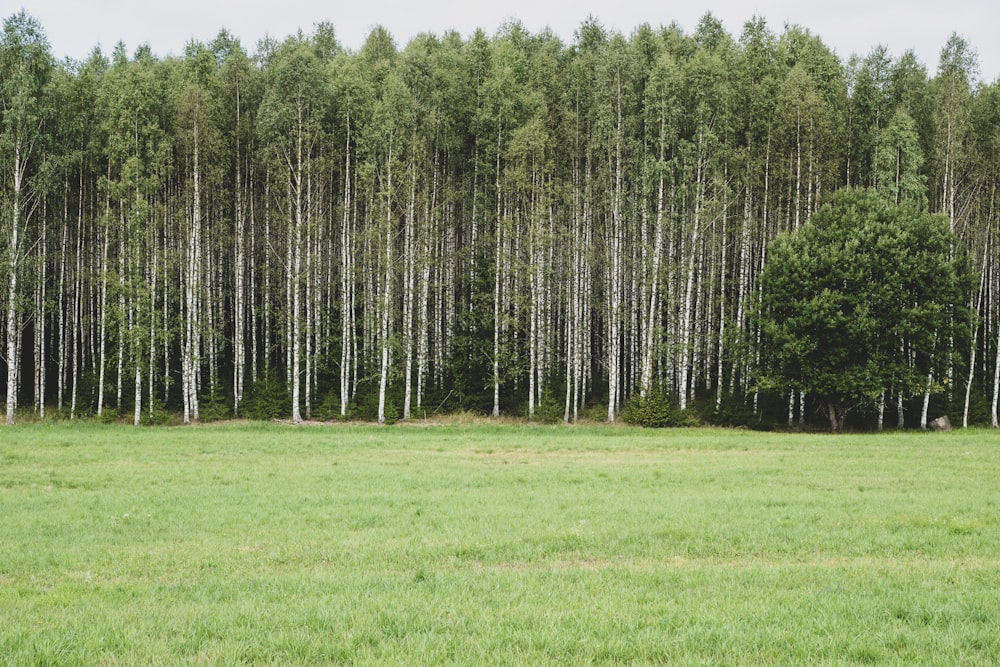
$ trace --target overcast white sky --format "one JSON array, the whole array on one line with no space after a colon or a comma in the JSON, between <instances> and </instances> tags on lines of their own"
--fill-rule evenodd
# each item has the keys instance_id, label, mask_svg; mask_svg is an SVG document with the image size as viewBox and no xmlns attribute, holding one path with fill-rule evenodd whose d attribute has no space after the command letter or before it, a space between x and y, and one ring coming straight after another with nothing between
<instances>
[{"instance_id":1,"label":"overcast white sky","mask_svg":"<svg viewBox=\"0 0 1000 667\"><path fill-rule=\"evenodd\" d=\"M775 34L781 32L786 22L801 25L819 36L844 59L852 53L867 54L875 44L884 44L895 57L911 47L933 75L936 70L940 51L952 31L962 34L980 54L981 78L990 83L1000 76L1000 4L993 0L829 0L814 3L806 0L689 0L677 3L666 0L502 0L482 2L471 0L119 0L0 0L0 13L5 19L22 7L42 22L56 57L85 58L97 44L107 53L122 39L130 51L146 41L159 56L182 53L184 44L192 38L208 42L224 26L252 52L257 41L266 35L281 39L301 28L308 33L316 22L332 21L341 44L357 50L372 27L381 23L392 33L401 47L417 33L456 30L466 37L479 26L492 35L506 18L517 18L533 33L548 26L566 42L572 41L574 30L591 13L605 26L628 34L638 24L666 25L676 20L687 32L693 32L701 15L710 10L734 37L738 37L745 21L755 14L764 17Z\"/></svg>"}]
</instances>

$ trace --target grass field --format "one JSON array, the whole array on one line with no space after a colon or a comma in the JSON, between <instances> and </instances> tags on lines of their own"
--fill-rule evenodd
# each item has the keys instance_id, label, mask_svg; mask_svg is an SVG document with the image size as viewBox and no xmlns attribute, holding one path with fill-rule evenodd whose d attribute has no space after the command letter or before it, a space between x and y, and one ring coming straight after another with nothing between
<instances>
[{"instance_id":1,"label":"grass field","mask_svg":"<svg viewBox=\"0 0 1000 667\"><path fill-rule=\"evenodd\" d=\"M739 431L470 425L294 428L261 423L166 429L54 424L0 430L0 662L13 665L254 664L883 664L1000 665L1000 434L985 431L845 436L766 434Z\"/></svg>"}]
</instances>

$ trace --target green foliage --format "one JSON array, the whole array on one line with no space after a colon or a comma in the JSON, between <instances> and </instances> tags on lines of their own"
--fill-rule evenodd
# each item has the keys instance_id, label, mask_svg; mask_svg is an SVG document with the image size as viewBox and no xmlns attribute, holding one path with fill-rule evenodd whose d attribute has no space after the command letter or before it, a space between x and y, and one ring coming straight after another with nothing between
<instances>
[{"instance_id":1,"label":"green foliage","mask_svg":"<svg viewBox=\"0 0 1000 667\"><path fill-rule=\"evenodd\" d=\"M636 394L627 400L621 414L621 418L625 423L650 428L689 426L697 425L698 420L690 411L681 411L675 403L657 391L651 390L644 395Z\"/></svg>"},{"instance_id":2,"label":"green foliage","mask_svg":"<svg viewBox=\"0 0 1000 667\"><path fill-rule=\"evenodd\" d=\"M581 408L579 412L579 418L584 421L595 422L607 422L608 408L607 403L595 402L586 405Z\"/></svg>"},{"instance_id":3,"label":"green foliage","mask_svg":"<svg viewBox=\"0 0 1000 667\"><path fill-rule=\"evenodd\" d=\"M982 392L973 390L970 394L970 398L968 418L968 424L971 426L989 426L991 423L991 407ZM964 410L964 405L956 406L957 410L951 413L957 416L963 414ZM962 423L957 419L953 419L953 425L959 425Z\"/></svg>"},{"instance_id":4,"label":"green foliage","mask_svg":"<svg viewBox=\"0 0 1000 667\"><path fill-rule=\"evenodd\" d=\"M313 415L315 419L323 421L338 419L342 416L340 415L341 403L340 396L338 390L332 390L323 395L318 405L313 406Z\"/></svg>"},{"instance_id":5,"label":"green foliage","mask_svg":"<svg viewBox=\"0 0 1000 667\"><path fill-rule=\"evenodd\" d=\"M199 401L199 417L201 421L206 422L221 421L232 417L232 408L231 404L220 396L214 396Z\"/></svg>"},{"instance_id":6,"label":"green foliage","mask_svg":"<svg viewBox=\"0 0 1000 667\"><path fill-rule=\"evenodd\" d=\"M373 422L377 422L379 411L379 385L378 378L372 378L364 382L360 382L357 390L348 408L348 416L352 419ZM403 397L398 383L387 388L385 399L384 414L386 424L392 424L399 420L401 413L401 407L403 403Z\"/></svg>"},{"instance_id":7,"label":"green foliage","mask_svg":"<svg viewBox=\"0 0 1000 667\"><path fill-rule=\"evenodd\" d=\"M886 198L889 203L897 205L906 202L912 202L920 210L926 208L926 177L920 173L924 161L914 120L901 108L895 114L889 124L877 135L874 171L876 187Z\"/></svg>"},{"instance_id":8,"label":"green foliage","mask_svg":"<svg viewBox=\"0 0 1000 667\"><path fill-rule=\"evenodd\" d=\"M232 394L231 390L220 383L209 387L207 392L199 396L199 419L203 422L210 422L226 420L233 416L233 407L231 398Z\"/></svg>"},{"instance_id":9,"label":"green foliage","mask_svg":"<svg viewBox=\"0 0 1000 667\"><path fill-rule=\"evenodd\" d=\"M162 401L157 401L143 409L140 419L141 426L166 426L172 424L174 415L163 407Z\"/></svg>"},{"instance_id":10,"label":"green foliage","mask_svg":"<svg viewBox=\"0 0 1000 667\"><path fill-rule=\"evenodd\" d=\"M755 315L762 337L762 388L797 389L828 405L832 429L842 429L847 413L888 393L901 393L906 397L923 393L929 376L940 378L954 359L949 358L945 341L962 341L969 335L971 314L962 304L968 303L971 285L969 265L943 217L921 213L911 207L891 207L873 191L849 190L839 194L798 231L781 236L770 246L768 260L760 279L760 306Z\"/></svg>"},{"instance_id":11,"label":"green foliage","mask_svg":"<svg viewBox=\"0 0 1000 667\"><path fill-rule=\"evenodd\" d=\"M737 397L729 397L728 400L724 400L719 407L707 412L707 422L713 425L731 427L756 426L761 424L761 415L756 413L751 405L745 400L741 400Z\"/></svg>"},{"instance_id":12,"label":"green foliage","mask_svg":"<svg viewBox=\"0 0 1000 667\"><path fill-rule=\"evenodd\" d=\"M257 420L269 420L286 417L290 414L290 398L285 382L273 371L250 386L241 405L241 415L246 418Z\"/></svg>"},{"instance_id":13,"label":"green foliage","mask_svg":"<svg viewBox=\"0 0 1000 667\"><path fill-rule=\"evenodd\" d=\"M537 422L544 424L554 424L562 422L565 415L565 405L561 403L554 397L550 394L545 394L541 400L540 405L536 406L533 419Z\"/></svg>"},{"instance_id":14,"label":"green foliage","mask_svg":"<svg viewBox=\"0 0 1000 667\"><path fill-rule=\"evenodd\" d=\"M387 397L384 409L384 420L386 424L395 424L400 418L401 414L401 410L398 406L399 404L395 401L391 400Z\"/></svg>"}]
</instances>

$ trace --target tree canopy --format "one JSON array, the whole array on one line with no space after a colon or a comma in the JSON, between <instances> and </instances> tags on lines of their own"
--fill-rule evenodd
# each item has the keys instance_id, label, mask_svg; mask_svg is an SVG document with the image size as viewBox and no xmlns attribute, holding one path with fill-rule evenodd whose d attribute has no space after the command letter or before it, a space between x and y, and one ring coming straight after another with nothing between
<instances>
[{"instance_id":1,"label":"tree canopy","mask_svg":"<svg viewBox=\"0 0 1000 667\"><path fill-rule=\"evenodd\" d=\"M876 404L892 392L906 398L926 392L929 384L942 389L954 360L950 358L951 342L968 332L972 314L965 305L972 290L969 263L949 230L946 217L920 212L916 207L890 205L874 190L850 189L840 192L798 230L781 235L769 247L769 257L761 275L759 309L755 315L761 327L762 379L772 385L801 390L825 403L832 431L842 431L848 414L857 407Z\"/></svg>"}]
</instances>

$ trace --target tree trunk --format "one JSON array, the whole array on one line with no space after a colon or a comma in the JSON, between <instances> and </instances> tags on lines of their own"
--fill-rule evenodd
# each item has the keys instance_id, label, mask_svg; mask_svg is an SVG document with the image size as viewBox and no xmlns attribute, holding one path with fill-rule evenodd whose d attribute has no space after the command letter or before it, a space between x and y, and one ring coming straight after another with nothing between
<instances>
[{"instance_id":1,"label":"tree trunk","mask_svg":"<svg viewBox=\"0 0 1000 667\"><path fill-rule=\"evenodd\" d=\"M498 150L496 158L496 220L494 290L493 347L493 405L492 414L493 418L499 418L500 378L500 357L501 303L501 251L503 239L502 235L500 158L499 145L501 132L498 127Z\"/></svg>"},{"instance_id":2,"label":"tree trunk","mask_svg":"<svg viewBox=\"0 0 1000 667\"><path fill-rule=\"evenodd\" d=\"M652 386L653 361L656 344L656 313L659 306L659 278L663 238L664 198L665 186L665 179L661 170L658 181L658 192L656 217L653 244L648 307L646 312L642 359L642 365L640 385L641 394L645 396L650 390ZM661 114L659 169L664 169L665 151L665 119Z\"/></svg>"},{"instance_id":3,"label":"tree trunk","mask_svg":"<svg viewBox=\"0 0 1000 667\"><path fill-rule=\"evenodd\" d=\"M843 410L837 401L828 401L828 415L832 433L842 433L845 427L847 414L846 410Z\"/></svg>"},{"instance_id":4,"label":"tree trunk","mask_svg":"<svg viewBox=\"0 0 1000 667\"><path fill-rule=\"evenodd\" d=\"M298 111L298 128L296 146L296 157L294 173L290 175L293 182L293 236L291 249L292 261L290 276L291 301L292 307L289 345L290 357L290 374L292 393L291 417L292 423L297 424L302 421L300 406L301 376L300 370L301 362L302 312L301 294L302 290L301 282L303 217L303 207L302 196L304 172L303 151L303 111L300 104Z\"/></svg>"},{"instance_id":5,"label":"tree trunk","mask_svg":"<svg viewBox=\"0 0 1000 667\"><path fill-rule=\"evenodd\" d=\"M680 377L679 394L679 406L681 410L687 410L689 385L694 383L689 381L692 351L693 331L692 315L694 308L694 291L697 263L699 237L701 220L700 219L705 187L702 149L704 132L700 132L698 143L695 204L692 230L688 252L687 278L682 309Z\"/></svg>"},{"instance_id":6,"label":"tree trunk","mask_svg":"<svg viewBox=\"0 0 1000 667\"><path fill-rule=\"evenodd\" d=\"M6 351L7 373L6 396L6 425L15 424L15 412L17 404L20 324L18 320L17 291L20 256L21 203L24 168L19 144L15 144L15 153L13 179L13 191L11 199L11 216L12 224L8 252L9 275L6 320Z\"/></svg>"},{"instance_id":7,"label":"tree trunk","mask_svg":"<svg viewBox=\"0 0 1000 667\"><path fill-rule=\"evenodd\" d=\"M99 307L99 362L97 396L97 416L101 417L103 412L104 386L106 363L107 312L108 274L108 260L110 229L109 224L104 224L100 268L101 281Z\"/></svg>"},{"instance_id":8,"label":"tree trunk","mask_svg":"<svg viewBox=\"0 0 1000 667\"><path fill-rule=\"evenodd\" d=\"M340 382L340 416L346 418L350 392L351 369L353 361L351 354L353 335L353 228L351 215L352 207L351 115L349 107L346 116L346 135L344 166L344 182L343 209L341 231L341 359Z\"/></svg>"},{"instance_id":9,"label":"tree trunk","mask_svg":"<svg viewBox=\"0 0 1000 667\"><path fill-rule=\"evenodd\" d=\"M622 145L623 139L622 81L619 75L617 80L614 170L614 177L612 197L611 226L609 233L609 264L607 360L609 381L608 421L614 423L619 409L617 402L621 388L621 329L622 287L623 213L622 209L623 165Z\"/></svg>"},{"instance_id":10,"label":"tree trunk","mask_svg":"<svg viewBox=\"0 0 1000 667\"><path fill-rule=\"evenodd\" d=\"M411 414L413 364L415 347L414 342L414 300L416 263L415 258L417 243L415 236L416 224L415 217L417 180L415 159L411 164L411 185L410 198L405 225L404 251L405 253L404 268L403 323L403 335L405 351L404 382L404 401L402 417L405 421L410 418Z\"/></svg>"},{"instance_id":11,"label":"tree trunk","mask_svg":"<svg viewBox=\"0 0 1000 667\"><path fill-rule=\"evenodd\" d=\"M246 354L246 292L245 288L246 270L245 208L244 201L241 147L240 141L241 123L241 102L239 85L236 90L235 167L235 215L234 264L233 268L235 291L234 298L233 331L233 381L234 415L238 417L244 393Z\"/></svg>"},{"instance_id":12,"label":"tree trunk","mask_svg":"<svg viewBox=\"0 0 1000 667\"><path fill-rule=\"evenodd\" d=\"M393 238L392 211L392 170L393 144L391 136L387 147L386 174L386 208L384 256L384 279L380 323L381 367L379 387L378 416L378 424L384 424L386 420L386 396L390 358L389 339L390 311L392 304L392 282L393 260L392 244Z\"/></svg>"}]
</instances>

